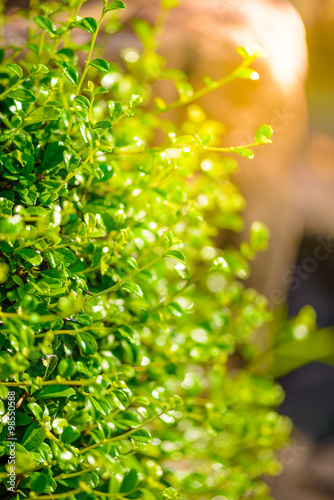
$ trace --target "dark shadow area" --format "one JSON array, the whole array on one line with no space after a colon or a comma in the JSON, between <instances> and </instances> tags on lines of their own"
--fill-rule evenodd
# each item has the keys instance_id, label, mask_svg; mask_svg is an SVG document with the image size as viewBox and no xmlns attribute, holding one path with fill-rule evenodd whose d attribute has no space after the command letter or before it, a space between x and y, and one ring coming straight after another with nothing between
<instances>
[{"instance_id":1,"label":"dark shadow area","mask_svg":"<svg viewBox=\"0 0 334 500\"><path fill-rule=\"evenodd\" d=\"M306 263L308 258L314 258L319 243L316 238L309 237L305 237L301 244L295 267L294 276L300 284L296 290L290 290L288 296L288 306L289 316L293 317L297 315L302 307L306 305L311 305L315 310L317 314L317 323L320 328L330 327L334 325L334 258L330 255L324 260L317 260L316 270L309 272ZM325 234L323 238L325 241L327 237ZM307 276L303 279L299 276Z\"/></svg>"},{"instance_id":2,"label":"dark shadow area","mask_svg":"<svg viewBox=\"0 0 334 500\"><path fill-rule=\"evenodd\" d=\"M334 435L334 366L319 362L313 362L297 369L281 378L280 381L286 393L286 398L281 407L281 413L289 416L298 427L317 441L326 440ZM296 290L290 290L288 297L288 308L290 317L295 317L303 306L310 305L314 308L317 314L317 321L320 328L330 327L334 325L334 309L333 305L334 293L334 259L331 255L324 261L318 261L316 271L307 273L303 272L303 276L308 276L304 279L300 279L300 272L304 270L304 264L307 259L314 256L316 248L319 244L317 240L307 236L302 242L295 267L294 278L298 278L299 285Z\"/></svg>"}]
</instances>

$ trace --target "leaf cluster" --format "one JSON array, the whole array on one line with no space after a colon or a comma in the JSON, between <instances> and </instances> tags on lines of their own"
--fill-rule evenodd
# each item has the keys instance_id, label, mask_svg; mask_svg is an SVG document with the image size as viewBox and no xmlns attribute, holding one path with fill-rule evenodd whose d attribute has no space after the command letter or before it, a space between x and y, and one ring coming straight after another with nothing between
<instances>
[{"instance_id":1,"label":"leaf cluster","mask_svg":"<svg viewBox=\"0 0 334 500\"><path fill-rule=\"evenodd\" d=\"M253 157L251 147L270 142L270 126L260 127L252 145L220 148L221 123L210 121L194 100L237 78L252 78L251 62L259 55L243 48L240 68L219 82L205 81L203 89L195 92L180 71L167 70L163 59L154 51L157 28L138 20L135 29L144 47L140 53L131 48L122 53L123 61L117 63L102 52L103 31L116 32L121 27L116 14L126 6L119 0L101 2L101 18L79 17L82 1L42 2L36 12L21 12L29 21L29 38L24 47L11 45L2 51L0 78L0 209L0 368L1 420L0 437L2 498L10 498L8 437L16 433L16 498L89 500L225 498L231 500L270 498L261 476L279 473L275 451L284 441L290 425L272 409L282 401L282 390L267 377L254 374L248 367L256 353L251 334L272 318L266 299L243 285L256 252L265 249L269 233L262 224L254 222L249 239L241 248L219 249L214 242L218 230L241 230L244 199L230 178L238 166L232 153ZM153 110L155 80L167 78L173 80L180 97L169 105L158 99ZM182 124L165 119L164 111L185 105L188 116ZM15 393L16 407L15 431L8 417L7 395ZM232 370L228 366L237 351L243 355L243 366ZM83 47L75 42L78 29L86 32L88 42ZM168 10L178 3L164 0L162 8ZM78 64L82 52L86 63Z\"/></svg>"}]
</instances>

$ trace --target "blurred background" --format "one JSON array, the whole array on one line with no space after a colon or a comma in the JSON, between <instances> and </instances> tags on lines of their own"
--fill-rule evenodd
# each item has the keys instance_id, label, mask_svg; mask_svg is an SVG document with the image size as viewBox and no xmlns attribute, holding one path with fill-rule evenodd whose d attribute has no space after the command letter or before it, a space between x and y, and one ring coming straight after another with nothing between
<instances>
[{"instance_id":1,"label":"blurred background","mask_svg":"<svg viewBox=\"0 0 334 500\"><path fill-rule=\"evenodd\" d=\"M298 166L299 171L305 171L302 187L308 182L312 184L308 201L309 223L301 240L295 265L300 270L307 261L315 258L316 249L319 245L319 236L325 240L332 239L334 230L333 223L334 213L332 203L334 196L333 184L334 170L334 64L334 1L292 0L294 5L300 14L305 25L309 58L309 72L306 84L306 92L308 111L308 138ZM291 448L286 454L285 473L273 483L273 495L279 500L328 500L334 498L334 369L324 355L324 359L309 363L285 376L280 380L286 392L286 399L280 410L291 417L299 430L295 435ZM317 313L317 322L320 327L334 327L334 260L331 252L327 258L317 262L316 269L305 273L307 279L301 279L299 288L291 286L288 296L288 306L290 315L295 316L306 303L312 305ZM299 276L295 268L294 277ZM319 211L319 218L315 215Z\"/></svg>"},{"instance_id":2,"label":"blurred background","mask_svg":"<svg viewBox=\"0 0 334 500\"><path fill-rule=\"evenodd\" d=\"M238 46L261 44L268 54L268 58L253 64L261 77L257 82L238 81L207 96L200 103L210 119L218 120L225 125L224 145L247 144L253 140L255 130L263 123L271 124L275 132L273 145L259 150L253 162L241 159L239 172L234 179L246 200L245 227L240 236L227 232L219 236L221 245L241 242L252 221L261 220L269 226L271 233L270 248L254 264L250 284L267 296L272 307L280 315L282 310L293 318L308 304L314 308L320 329L309 343L305 331L296 329L296 342L276 352L272 371L285 389L286 399L279 411L291 417L296 427L290 444L282 452L281 458L285 468L281 477L269 480L275 500L334 500L334 144L334 0L201 0L181 0L179 7L173 10L167 24L161 47L170 67L176 67L186 72L195 89L203 86L203 76L219 79L239 64L240 58L234 50ZM112 37L105 51L118 54L122 47L140 47L131 27L131 18L141 16L153 22L159 9L159 0L128 0L124 30ZM168 102L174 100L173 89L157 84L157 93ZM94 15L102 2L91 0L86 6L82 16ZM29 4L28 0L8 0L7 9L12 12ZM24 41L24 27L20 18L14 30L16 39L21 29ZM182 117L173 115L174 121Z\"/></svg>"}]
</instances>

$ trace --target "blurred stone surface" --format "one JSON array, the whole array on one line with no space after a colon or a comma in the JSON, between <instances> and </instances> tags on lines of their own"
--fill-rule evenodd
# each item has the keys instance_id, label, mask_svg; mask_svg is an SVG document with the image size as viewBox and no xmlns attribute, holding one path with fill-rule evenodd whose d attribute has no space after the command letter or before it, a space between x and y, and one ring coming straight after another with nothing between
<instances>
[{"instance_id":1,"label":"blurred stone surface","mask_svg":"<svg viewBox=\"0 0 334 500\"><path fill-rule=\"evenodd\" d=\"M289 446L282 451L281 455L281 459L284 465L284 471L279 477L269 480L272 490L272 494L275 500L333 500L334 496L334 441L329 441L317 446L308 436L300 431L295 431Z\"/></svg>"}]
</instances>

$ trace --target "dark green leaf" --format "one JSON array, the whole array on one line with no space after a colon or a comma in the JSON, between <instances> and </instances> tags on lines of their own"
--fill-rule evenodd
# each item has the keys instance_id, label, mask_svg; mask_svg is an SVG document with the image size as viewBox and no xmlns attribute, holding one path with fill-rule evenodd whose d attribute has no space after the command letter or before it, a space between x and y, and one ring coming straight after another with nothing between
<instances>
[{"instance_id":1,"label":"dark green leaf","mask_svg":"<svg viewBox=\"0 0 334 500\"><path fill-rule=\"evenodd\" d=\"M50 170L61 163L63 160L63 156L65 148L65 147L62 143L58 142L52 142L48 144L44 154L43 157L42 167L46 170Z\"/></svg>"},{"instance_id":2,"label":"dark green leaf","mask_svg":"<svg viewBox=\"0 0 334 500\"><path fill-rule=\"evenodd\" d=\"M57 487L57 483L53 478L46 474L38 472L34 472L29 475L30 483L30 489L38 494L43 493L50 494L55 491Z\"/></svg>"},{"instance_id":3,"label":"dark green leaf","mask_svg":"<svg viewBox=\"0 0 334 500\"><path fill-rule=\"evenodd\" d=\"M31 451L37 448L44 440L46 436L45 432L37 421L34 421L26 430L21 442L26 450Z\"/></svg>"},{"instance_id":4,"label":"dark green leaf","mask_svg":"<svg viewBox=\"0 0 334 500\"><path fill-rule=\"evenodd\" d=\"M131 491L136 488L139 482L138 474L136 470L135 469L131 469L125 476L122 482L120 489L120 493L126 494L126 493Z\"/></svg>"},{"instance_id":5,"label":"dark green leaf","mask_svg":"<svg viewBox=\"0 0 334 500\"><path fill-rule=\"evenodd\" d=\"M61 438L62 442L67 443L71 443L75 441L79 438L81 434L79 430L75 427L71 426L67 426L69 427L66 427L61 436Z\"/></svg>"},{"instance_id":6,"label":"dark green leaf","mask_svg":"<svg viewBox=\"0 0 334 500\"><path fill-rule=\"evenodd\" d=\"M81 352L85 355L89 355L93 354L97 351L98 347L97 343L95 339L91 334L83 332L81 332L76 335L76 339L80 348Z\"/></svg>"},{"instance_id":7,"label":"dark green leaf","mask_svg":"<svg viewBox=\"0 0 334 500\"><path fill-rule=\"evenodd\" d=\"M25 426L31 423L32 421L32 417L25 413L18 413L16 417L16 421L17 425L21 426Z\"/></svg>"}]
</instances>

